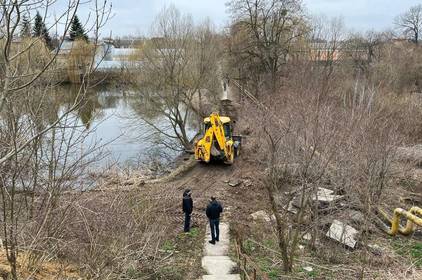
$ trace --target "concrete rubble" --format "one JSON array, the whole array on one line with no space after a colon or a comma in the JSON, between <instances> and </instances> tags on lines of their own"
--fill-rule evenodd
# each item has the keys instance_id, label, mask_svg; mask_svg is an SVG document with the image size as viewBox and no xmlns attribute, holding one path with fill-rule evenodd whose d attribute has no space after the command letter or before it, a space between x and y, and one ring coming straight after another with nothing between
<instances>
[{"instance_id":1,"label":"concrete rubble","mask_svg":"<svg viewBox=\"0 0 422 280\"><path fill-rule=\"evenodd\" d=\"M302 192L300 188L284 194L291 199L288 205L284 204L282 199L280 203L285 210L292 214L296 215L299 211L304 203L308 206L310 201L314 203L314 206L317 206L320 226L324 229L322 234L329 238L334 240L352 249L356 248L359 238L359 233L358 229L369 232L377 230L372 223L365 223L366 217L361 211L357 210L347 201L345 196L333 190L326 188L320 187L313 193L307 192L306 201L302 201ZM260 218L270 222L270 218L265 212L259 211L253 214L254 219ZM311 234L307 233L302 238L305 243L311 241ZM370 249L376 254L379 254L380 251L375 247ZM303 218L305 219L313 213L305 212ZM325 230L329 227L328 231Z\"/></svg>"},{"instance_id":2,"label":"concrete rubble","mask_svg":"<svg viewBox=\"0 0 422 280\"><path fill-rule=\"evenodd\" d=\"M338 220L333 220L333 221L327 233L326 232L326 236L339 242L353 249L356 247L357 241L358 231L354 228Z\"/></svg>"},{"instance_id":3,"label":"concrete rubble","mask_svg":"<svg viewBox=\"0 0 422 280\"><path fill-rule=\"evenodd\" d=\"M307 267L303 267L302 269L307 272L313 272L313 268L310 266L305 266Z\"/></svg>"},{"instance_id":4,"label":"concrete rubble","mask_svg":"<svg viewBox=\"0 0 422 280\"><path fill-rule=\"evenodd\" d=\"M228 182L228 185L231 187L236 187L240 185L241 183L242 185L242 181L240 180L236 180L238 181Z\"/></svg>"},{"instance_id":5,"label":"concrete rubble","mask_svg":"<svg viewBox=\"0 0 422 280\"><path fill-rule=\"evenodd\" d=\"M297 214L299 210L299 208L293 205L293 201L290 201L288 207L287 206L287 211L293 214Z\"/></svg>"},{"instance_id":6,"label":"concrete rubble","mask_svg":"<svg viewBox=\"0 0 422 280\"><path fill-rule=\"evenodd\" d=\"M343 198L343 196L339 195L335 195L333 190L328 189L320 187L319 187L316 194L313 195L312 200L314 201L318 201L324 203L329 203L337 201Z\"/></svg>"},{"instance_id":7,"label":"concrete rubble","mask_svg":"<svg viewBox=\"0 0 422 280\"><path fill-rule=\"evenodd\" d=\"M302 238L307 241L311 241L312 237L313 236L309 233L306 233L305 236L304 234Z\"/></svg>"},{"instance_id":8,"label":"concrete rubble","mask_svg":"<svg viewBox=\"0 0 422 280\"><path fill-rule=\"evenodd\" d=\"M318 207L322 208L327 207L329 204L336 203L344 198L344 196L334 194L334 191L326 188L319 187L316 193L311 196L311 201L319 203ZM292 207L301 208L302 202L302 195L298 194L300 195L297 195L293 198L291 206L288 207L290 208L289 212L294 212L295 209Z\"/></svg>"},{"instance_id":9,"label":"concrete rubble","mask_svg":"<svg viewBox=\"0 0 422 280\"><path fill-rule=\"evenodd\" d=\"M351 221L357 225L360 225L364 223L365 219L365 217L362 212L351 209L345 212L345 214Z\"/></svg>"},{"instance_id":10,"label":"concrete rubble","mask_svg":"<svg viewBox=\"0 0 422 280\"><path fill-rule=\"evenodd\" d=\"M249 187L253 185L253 182L251 180L247 179L243 182L245 186L245 187Z\"/></svg>"},{"instance_id":11,"label":"concrete rubble","mask_svg":"<svg viewBox=\"0 0 422 280\"><path fill-rule=\"evenodd\" d=\"M272 219L272 217L267 214L266 211L262 210L255 212L251 214L251 216L253 219L254 220L263 220L267 222L270 222Z\"/></svg>"}]
</instances>

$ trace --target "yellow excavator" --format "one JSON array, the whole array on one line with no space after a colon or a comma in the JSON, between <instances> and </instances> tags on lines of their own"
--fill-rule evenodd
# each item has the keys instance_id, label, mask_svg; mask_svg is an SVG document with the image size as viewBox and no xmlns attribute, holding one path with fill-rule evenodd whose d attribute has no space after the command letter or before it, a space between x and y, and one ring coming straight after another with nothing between
<instances>
[{"instance_id":1,"label":"yellow excavator","mask_svg":"<svg viewBox=\"0 0 422 280\"><path fill-rule=\"evenodd\" d=\"M210 116L204 119L204 126L205 135L197 141L195 143L195 158L196 160L208 163L212 160L221 160L228 164L233 164L235 157L240 156L241 136L233 136L233 131L231 119L229 117L221 116L217 113L212 113Z\"/></svg>"}]
</instances>

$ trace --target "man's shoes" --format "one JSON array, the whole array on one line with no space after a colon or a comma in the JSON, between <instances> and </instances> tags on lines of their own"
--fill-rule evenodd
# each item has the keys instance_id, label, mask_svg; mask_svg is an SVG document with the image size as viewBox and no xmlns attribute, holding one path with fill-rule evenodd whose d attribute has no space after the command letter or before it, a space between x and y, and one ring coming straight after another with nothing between
<instances>
[{"instance_id":1,"label":"man's shoes","mask_svg":"<svg viewBox=\"0 0 422 280\"><path fill-rule=\"evenodd\" d=\"M215 245L217 243L213 240L210 240L209 243Z\"/></svg>"},{"instance_id":2,"label":"man's shoes","mask_svg":"<svg viewBox=\"0 0 422 280\"><path fill-rule=\"evenodd\" d=\"M215 241L219 242L219 238L216 238Z\"/></svg>"}]
</instances>

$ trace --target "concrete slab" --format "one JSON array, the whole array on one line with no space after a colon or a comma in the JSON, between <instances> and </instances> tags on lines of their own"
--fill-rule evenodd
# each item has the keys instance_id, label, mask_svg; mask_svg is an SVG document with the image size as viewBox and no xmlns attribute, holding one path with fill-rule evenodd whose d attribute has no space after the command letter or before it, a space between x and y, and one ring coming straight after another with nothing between
<instances>
[{"instance_id":1,"label":"concrete slab","mask_svg":"<svg viewBox=\"0 0 422 280\"><path fill-rule=\"evenodd\" d=\"M202 279L205 280L241 280L241 278L239 274L231 274L229 275L204 275Z\"/></svg>"},{"instance_id":2,"label":"concrete slab","mask_svg":"<svg viewBox=\"0 0 422 280\"><path fill-rule=\"evenodd\" d=\"M320 187L319 186L317 193L311 198L315 201L318 200L319 202L323 202L327 203L331 202L336 201L343 198L343 196L339 195L333 195L334 191L332 190Z\"/></svg>"},{"instance_id":3,"label":"concrete slab","mask_svg":"<svg viewBox=\"0 0 422 280\"><path fill-rule=\"evenodd\" d=\"M256 212L255 212L251 214L251 216L253 219L254 220L263 220L267 222L270 222L271 221L271 217L265 212L267 211L261 210Z\"/></svg>"},{"instance_id":4,"label":"concrete slab","mask_svg":"<svg viewBox=\"0 0 422 280\"><path fill-rule=\"evenodd\" d=\"M236 263L231 260L228 256L204 256L202 259L202 266L206 271L209 275L221 275L219 276L230 274L237 265Z\"/></svg>"},{"instance_id":5,"label":"concrete slab","mask_svg":"<svg viewBox=\"0 0 422 280\"><path fill-rule=\"evenodd\" d=\"M334 220L330 228L326 234L326 236L331 238L337 241L342 243L347 246L351 248L355 248L357 242L356 238L357 238L358 231L352 227L345 224L340 221L336 220Z\"/></svg>"},{"instance_id":6,"label":"concrete slab","mask_svg":"<svg viewBox=\"0 0 422 280\"><path fill-rule=\"evenodd\" d=\"M293 205L293 201L290 201L288 207L287 206L287 211L294 214L297 214L299 210L299 208Z\"/></svg>"}]
</instances>

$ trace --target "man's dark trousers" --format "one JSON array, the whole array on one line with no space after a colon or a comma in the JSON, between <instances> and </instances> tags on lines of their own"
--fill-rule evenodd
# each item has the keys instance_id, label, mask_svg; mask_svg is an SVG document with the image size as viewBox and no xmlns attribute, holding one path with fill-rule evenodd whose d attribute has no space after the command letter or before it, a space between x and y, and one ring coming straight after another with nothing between
<instances>
[{"instance_id":1,"label":"man's dark trousers","mask_svg":"<svg viewBox=\"0 0 422 280\"><path fill-rule=\"evenodd\" d=\"M185 213L185 217L184 228L184 232L189 232L190 230L190 226L191 214L186 212Z\"/></svg>"},{"instance_id":2,"label":"man's dark trousers","mask_svg":"<svg viewBox=\"0 0 422 280\"><path fill-rule=\"evenodd\" d=\"M210 227L211 231L212 241L219 241L219 219L210 219Z\"/></svg>"}]
</instances>

